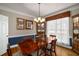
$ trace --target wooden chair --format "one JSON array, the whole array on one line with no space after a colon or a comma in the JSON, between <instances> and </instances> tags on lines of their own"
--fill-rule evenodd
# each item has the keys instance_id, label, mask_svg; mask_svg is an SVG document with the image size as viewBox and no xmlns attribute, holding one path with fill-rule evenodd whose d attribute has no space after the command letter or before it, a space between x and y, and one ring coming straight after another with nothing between
<instances>
[{"instance_id":1,"label":"wooden chair","mask_svg":"<svg viewBox=\"0 0 79 59\"><path fill-rule=\"evenodd\" d=\"M7 55L10 56L22 56L22 54L19 48L19 47L10 48L12 47L8 44L7 51Z\"/></svg>"},{"instance_id":2,"label":"wooden chair","mask_svg":"<svg viewBox=\"0 0 79 59\"><path fill-rule=\"evenodd\" d=\"M47 46L42 49L43 53L40 54L43 55L41 54L52 56L52 53L54 53L56 57L56 43L57 39L55 38L54 39L55 40L53 40L49 43L48 44ZM52 38L52 40L54 36L55 37L57 36L54 35L50 35ZM50 48L49 46L50 44ZM48 40L48 39L47 38L47 40Z\"/></svg>"},{"instance_id":3,"label":"wooden chair","mask_svg":"<svg viewBox=\"0 0 79 59\"><path fill-rule=\"evenodd\" d=\"M11 51L9 43L7 46L7 54L8 56L12 56L12 52Z\"/></svg>"},{"instance_id":4,"label":"wooden chair","mask_svg":"<svg viewBox=\"0 0 79 59\"><path fill-rule=\"evenodd\" d=\"M46 53L50 52L51 57L53 52L54 53L56 57L56 43L57 39L53 40L52 40L51 44L50 42L51 46L50 48L46 48Z\"/></svg>"},{"instance_id":5,"label":"wooden chair","mask_svg":"<svg viewBox=\"0 0 79 59\"><path fill-rule=\"evenodd\" d=\"M41 55L41 51L40 50L44 48L45 46L46 48L46 41L41 39L36 40L37 43L36 43L38 46L37 56L40 56Z\"/></svg>"}]
</instances>

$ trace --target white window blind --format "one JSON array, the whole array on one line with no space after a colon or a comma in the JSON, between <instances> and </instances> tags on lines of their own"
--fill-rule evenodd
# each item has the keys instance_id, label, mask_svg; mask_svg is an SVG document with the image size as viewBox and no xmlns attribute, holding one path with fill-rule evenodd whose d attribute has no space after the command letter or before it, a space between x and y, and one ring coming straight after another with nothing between
<instances>
[{"instance_id":1,"label":"white window blind","mask_svg":"<svg viewBox=\"0 0 79 59\"><path fill-rule=\"evenodd\" d=\"M47 22L47 36L48 38L50 34L56 35L57 39L58 44L59 43L62 43L68 45L69 45L69 17L64 17L66 18L55 19L57 20L52 20Z\"/></svg>"}]
</instances>

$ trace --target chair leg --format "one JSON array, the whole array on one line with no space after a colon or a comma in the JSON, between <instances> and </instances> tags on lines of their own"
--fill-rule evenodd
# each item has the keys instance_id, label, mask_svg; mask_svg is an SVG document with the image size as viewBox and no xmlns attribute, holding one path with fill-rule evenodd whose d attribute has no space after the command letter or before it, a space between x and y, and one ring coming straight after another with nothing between
<instances>
[{"instance_id":1,"label":"chair leg","mask_svg":"<svg viewBox=\"0 0 79 59\"><path fill-rule=\"evenodd\" d=\"M58 56L56 54L56 50L55 52L55 56Z\"/></svg>"},{"instance_id":2,"label":"chair leg","mask_svg":"<svg viewBox=\"0 0 79 59\"><path fill-rule=\"evenodd\" d=\"M12 56L12 54L11 49L7 49L7 52L8 56Z\"/></svg>"}]
</instances>

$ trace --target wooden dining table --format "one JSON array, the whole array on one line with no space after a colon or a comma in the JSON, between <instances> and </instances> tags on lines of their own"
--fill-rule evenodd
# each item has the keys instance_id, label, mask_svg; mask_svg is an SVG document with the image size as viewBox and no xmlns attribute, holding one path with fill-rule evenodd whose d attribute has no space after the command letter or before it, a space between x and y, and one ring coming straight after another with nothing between
<instances>
[{"instance_id":1,"label":"wooden dining table","mask_svg":"<svg viewBox=\"0 0 79 59\"><path fill-rule=\"evenodd\" d=\"M24 41L21 46L21 43L20 46L21 50L24 56L25 55L31 55L32 53L37 51L37 56L39 52L39 49L43 49L41 48L46 47L47 43L46 40L38 39L40 40L37 39L35 40L31 41L33 40L27 41L26 42Z\"/></svg>"}]
</instances>

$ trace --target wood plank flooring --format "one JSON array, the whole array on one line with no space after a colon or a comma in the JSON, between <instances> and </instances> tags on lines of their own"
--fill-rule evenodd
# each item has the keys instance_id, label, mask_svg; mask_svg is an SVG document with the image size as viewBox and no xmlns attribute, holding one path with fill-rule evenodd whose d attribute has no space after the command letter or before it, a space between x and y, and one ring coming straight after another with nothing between
<instances>
[{"instance_id":1,"label":"wood plank flooring","mask_svg":"<svg viewBox=\"0 0 79 59\"><path fill-rule=\"evenodd\" d=\"M66 48L59 46L57 46L56 49L57 56L78 56L78 54L76 53L71 49Z\"/></svg>"},{"instance_id":2,"label":"wood plank flooring","mask_svg":"<svg viewBox=\"0 0 79 59\"><path fill-rule=\"evenodd\" d=\"M60 46L56 46L56 50L57 56L79 56L78 54L73 51L71 50L73 49L68 49ZM20 50L17 46L16 48L13 48L11 49L12 53L13 54ZM7 56L7 54L2 55L5 56Z\"/></svg>"}]
</instances>

